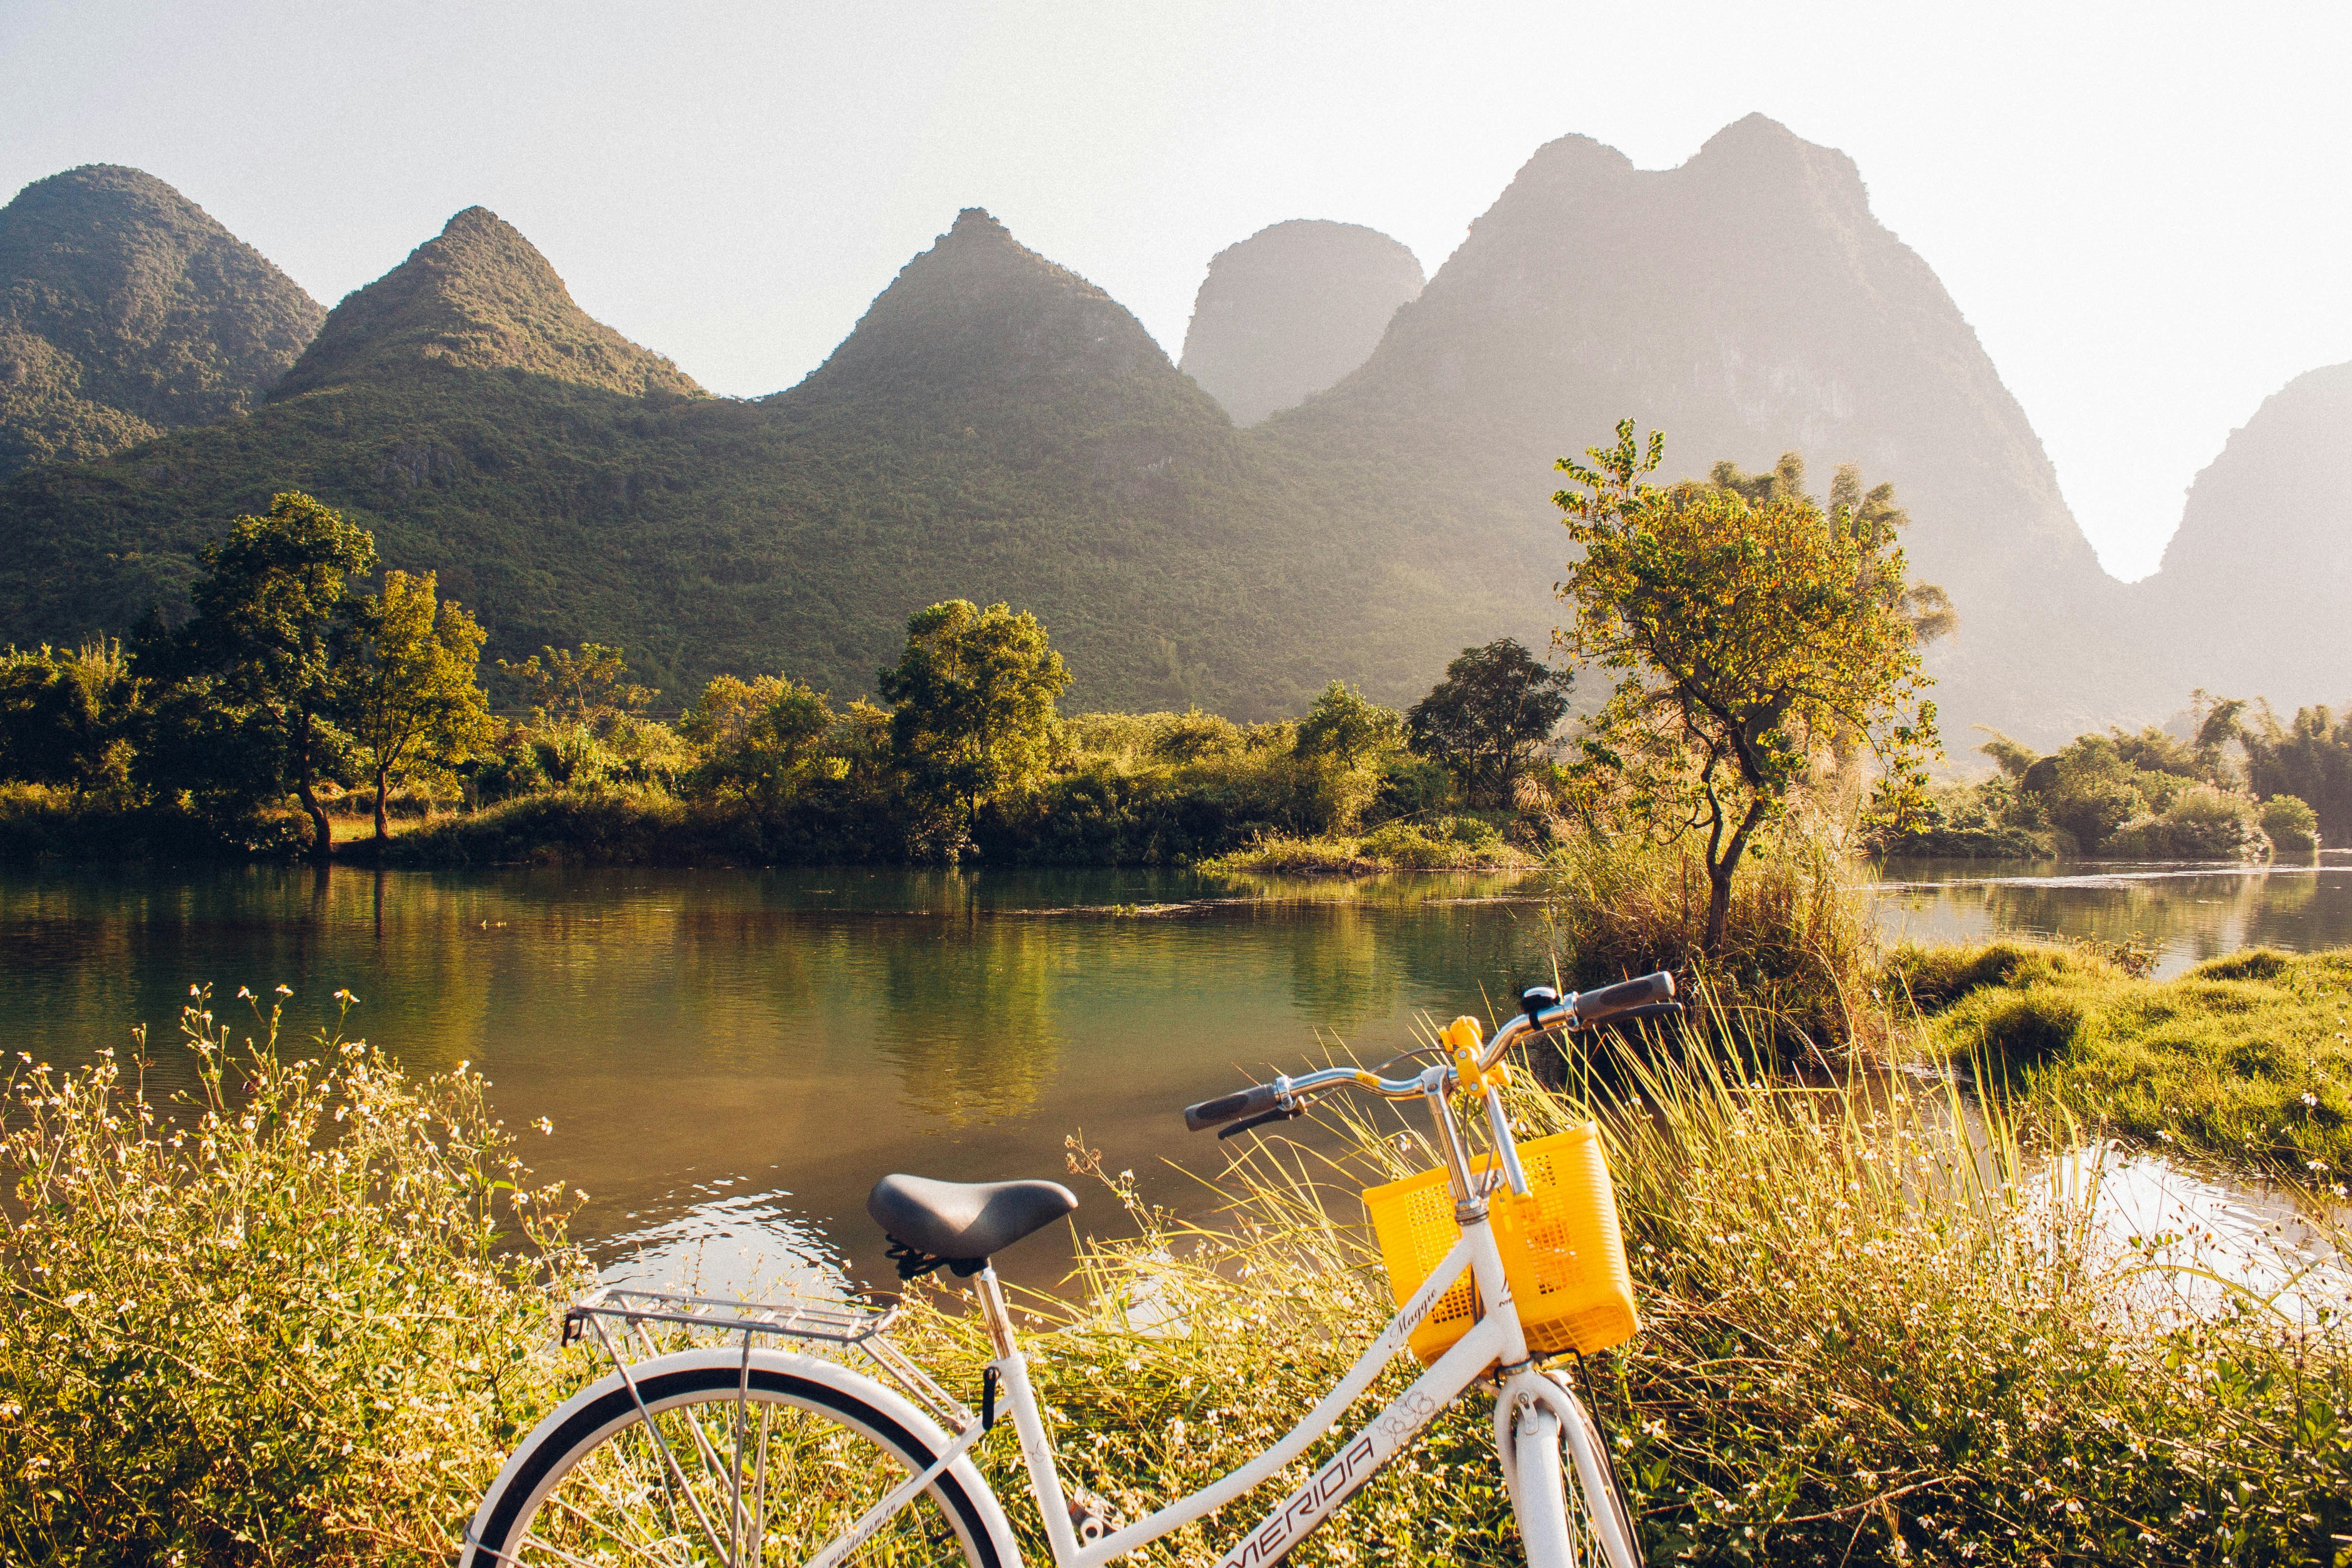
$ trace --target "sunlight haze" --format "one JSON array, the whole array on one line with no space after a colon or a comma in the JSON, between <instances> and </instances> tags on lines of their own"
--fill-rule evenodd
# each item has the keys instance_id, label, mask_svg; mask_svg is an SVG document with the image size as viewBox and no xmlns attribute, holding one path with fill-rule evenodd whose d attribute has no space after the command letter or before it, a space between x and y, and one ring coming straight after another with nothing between
<instances>
[{"instance_id":1,"label":"sunlight haze","mask_svg":"<svg viewBox=\"0 0 2352 1568\"><path fill-rule=\"evenodd\" d=\"M821 362L900 267L971 205L1126 304L1174 358L1210 256L1272 223L1305 216L1369 225L1406 243L1433 274L1538 145L1572 132L1617 146L1645 169L1677 165L1723 125L1759 110L1856 161L1880 218L1925 258L1952 294L2052 454L2074 511L2110 572L2132 579L2154 571L2189 481L2267 396L2303 372L2352 359L2352 300L2342 282L2352 155L2336 79L2352 28L2338 9L2160 5L1869 6L1438 7L1381 5L688 6L368 6L92 5L16 0L0 12L0 195L77 163L125 163L171 182L329 304L390 268L462 206L487 205L542 248L584 308L723 394L754 396L791 385ZM1564 448L1606 432L1561 431Z\"/></svg>"}]
</instances>

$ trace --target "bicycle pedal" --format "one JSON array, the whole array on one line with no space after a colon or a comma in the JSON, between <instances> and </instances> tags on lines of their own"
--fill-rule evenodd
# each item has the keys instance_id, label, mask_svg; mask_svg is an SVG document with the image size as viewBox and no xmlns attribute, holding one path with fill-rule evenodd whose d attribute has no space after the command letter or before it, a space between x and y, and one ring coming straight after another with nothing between
<instances>
[{"instance_id":1,"label":"bicycle pedal","mask_svg":"<svg viewBox=\"0 0 2352 1568\"><path fill-rule=\"evenodd\" d=\"M1066 1492L1073 1531L1081 1545L1096 1543L1126 1526L1129 1521L1122 1510L1082 1489L1069 1488Z\"/></svg>"}]
</instances>

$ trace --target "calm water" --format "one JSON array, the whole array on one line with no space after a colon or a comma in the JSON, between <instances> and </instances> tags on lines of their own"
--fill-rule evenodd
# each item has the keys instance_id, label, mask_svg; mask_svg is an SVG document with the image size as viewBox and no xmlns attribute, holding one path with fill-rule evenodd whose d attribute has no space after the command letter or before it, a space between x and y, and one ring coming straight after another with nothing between
<instances>
[{"instance_id":1,"label":"calm water","mask_svg":"<svg viewBox=\"0 0 2352 1568\"><path fill-rule=\"evenodd\" d=\"M10 873L0 884L0 1048L69 1063L146 1019L161 1045L192 983L296 989L290 1014L307 1030L331 1016L339 987L362 998L352 1026L420 1070L476 1063L510 1126L550 1116L557 1131L525 1149L535 1166L593 1194L580 1218L609 1257L654 1250L656 1273L694 1259L713 1278L740 1273L741 1245L818 1253L830 1235L860 1275L886 1268L862 1201L875 1177L894 1169L961 1180L1065 1173L1064 1137L1077 1132L1160 1203L1197 1204L1200 1190L1168 1163L1205 1158L1215 1139L1183 1131L1181 1105L1315 1060L1337 1043L1380 1058L1407 1046L1421 1014L1451 1016L1549 975L1538 905L1492 877L1421 877L1355 885L1217 882L1167 873L647 872L509 871L477 875L247 869L210 874ZM1051 1245L1022 1249L1031 1279L1058 1271ZM1081 1192L1100 1225L1117 1223L1103 1200Z\"/></svg>"},{"instance_id":2,"label":"calm water","mask_svg":"<svg viewBox=\"0 0 2352 1568\"><path fill-rule=\"evenodd\" d=\"M1182 1131L1181 1105L1345 1047L1376 1060L1408 1045L1421 1016L1449 1017L1550 975L1541 906L1507 879L1431 875L1348 884L1211 880L1182 873L600 872L374 873L271 869L199 872L12 871L0 876L0 1049L67 1064L149 1022L168 1072L172 1025L192 983L296 990L289 1015L306 1032L331 1016L338 987L362 998L352 1026L422 1071L473 1061L510 1125L552 1118L553 1136L528 1135L532 1163L590 1192L582 1224L612 1265L665 1279L694 1266L716 1285L806 1258L870 1279L885 1269L862 1198L875 1177L894 1169L962 1180L1064 1173L1064 1137L1079 1133L1156 1201L1196 1207L1202 1191L1171 1163L1213 1159L1213 1137ZM2294 948L2352 943L2352 870L2333 865L2249 875L2177 868L2064 879L1976 868L1888 868L1876 897L1888 930L1919 938L1974 937L2011 931L2159 941L2171 970L2252 941ZM1058 1249L1041 1241L1007 1258L1008 1270L1041 1283L1059 1271ZM1097 1227L1117 1224L1104 1200L1081 1191Z\"/></svg>"},{"instance_id":3,"label":"calm water","mask_svg":"<svg viewBox=\"0 0 2352 1568\"><path fill-rule=\"evenodd\" d=\"M2141 942L2158 948L2158 975L2168 976L2242 947L2263 945L2300 952L2352 944L2352 862L2332 851L2319 859L2260 868L2170 864L2117 865L2063 874L2049 863L1890 862L1878 866L1873 885L1881 928L1892 936L1923 942L1976 941L2004 934Z\"/></svg>"}]
</instances>

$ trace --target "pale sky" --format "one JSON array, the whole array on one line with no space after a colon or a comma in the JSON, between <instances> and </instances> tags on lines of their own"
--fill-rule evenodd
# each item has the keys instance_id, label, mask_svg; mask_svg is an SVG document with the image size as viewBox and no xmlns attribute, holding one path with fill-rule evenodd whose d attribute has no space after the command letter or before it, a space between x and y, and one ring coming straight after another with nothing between
<instances>
[{"instance_id":1,"label":"pale sky","mask_svg":"<svg viewBox=\"0 0 2352 1568\"><path fill-rule=\"evenodd\" d=\"M1365 223L1406 242L1433 273L1537 145L1572 131L1617 145L1645 169L1679 164L1718 128L1755 110L1857 160L1877 215L1940 275L2052 453L2069 501L2109 570L2129 578L2153 571L2189 481L2267 395L2304 371L2352 359L2352 119L2343 108L2352 6L2237 5L1894 4L1401 5L1374 0L1027 4L265 4L0 0L0 193L83 162L131 163L173 184L329 304L388 269L464 205L487 205L540 245L588 310L727 395L784 388L822 361L899 267L973 204L1128 305L1174 357L1209 257L1267 224L1302 216Z\"/></svg>"}]
</instances>

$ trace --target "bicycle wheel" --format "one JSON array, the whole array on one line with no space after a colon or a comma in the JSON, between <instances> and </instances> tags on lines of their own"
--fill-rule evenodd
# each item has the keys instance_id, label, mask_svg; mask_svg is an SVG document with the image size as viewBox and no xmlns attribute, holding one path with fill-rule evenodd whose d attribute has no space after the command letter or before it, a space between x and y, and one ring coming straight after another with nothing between
<instances>
[{"instance_id":1,"label":"bicycle wheel","mask_svg":"<svg viewBox=\"0 0 2352 1568\"><path fill-rule=\"evenodd\" d=\"M753 1355L747 1378L740 1352L696 1352L644 1362L584 1391L541 1425L510 1460L476 1515L464 1561L470 1568L773 1568L812 1562L904 1482L929 1468L947 1444L938 1427L883 1387L828 1363L772 1352ZM967 1460L960 1460L830 1562L894 1568L962 1563L976 1568L1018 1568L1000 1509Z\"/></svg>"}]
</instances>

